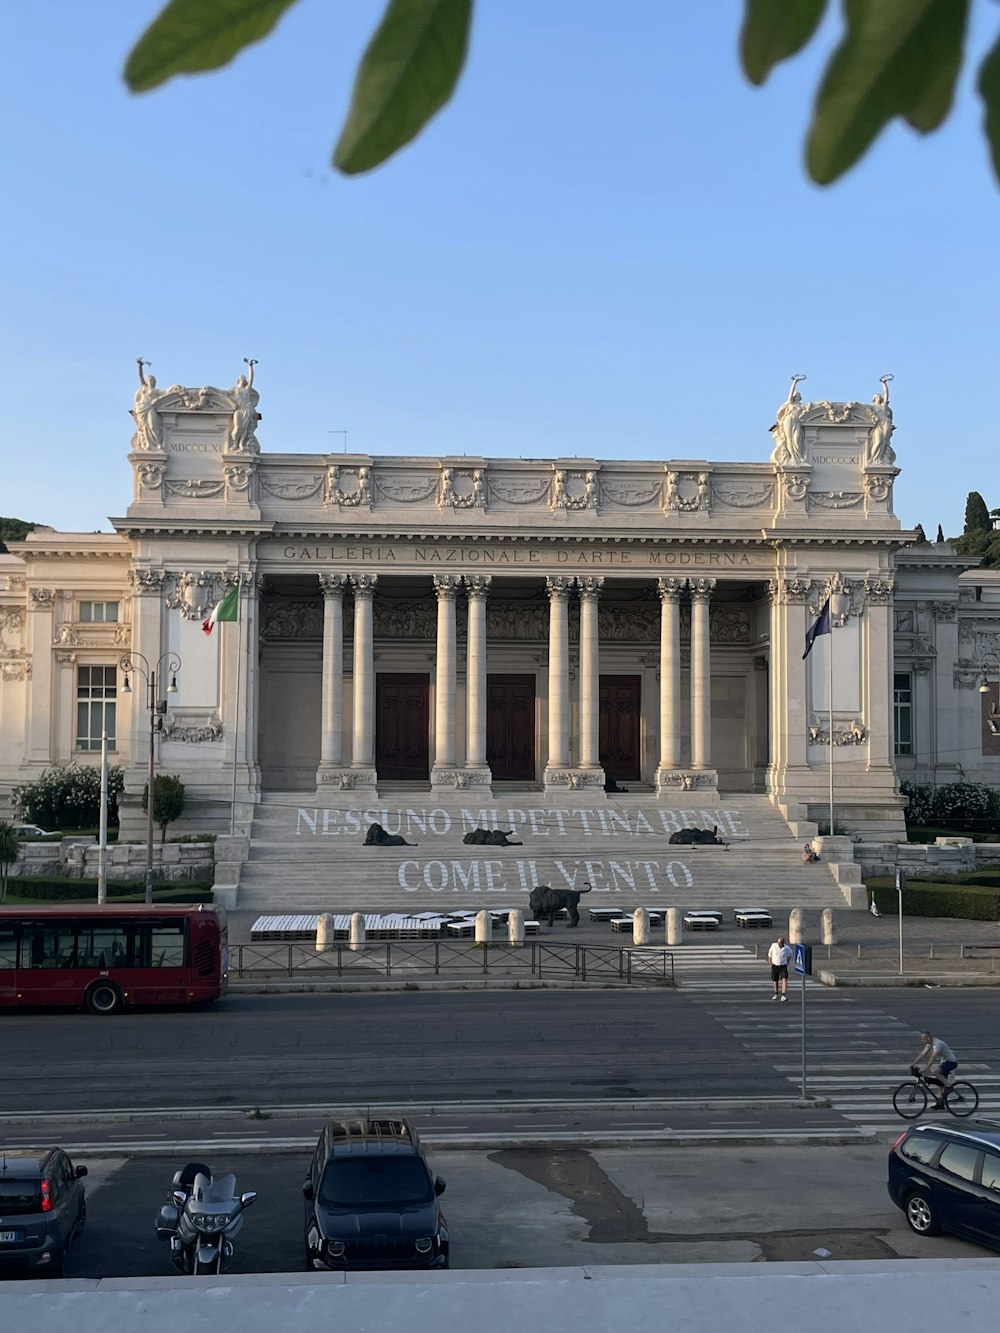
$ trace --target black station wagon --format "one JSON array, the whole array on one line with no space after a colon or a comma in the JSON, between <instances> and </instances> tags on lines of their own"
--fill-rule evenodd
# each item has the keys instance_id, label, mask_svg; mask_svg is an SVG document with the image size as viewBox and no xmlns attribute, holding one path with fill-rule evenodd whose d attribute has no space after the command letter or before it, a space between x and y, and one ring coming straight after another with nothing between
<instances>
[{"instance_id":1,"label":"black station wagon","mask_svg":"<svg viewBox=\"0 0 1000 1333\"><path fill-rule=\"evenodd\" d=\"M888 1165L888 1189L891 1200L904 1211L909 1226L920 1235L931 1235L943 1231L1000 1249L1000 1123L975 1121L962 1128L929 1123L907 1129L891 1147Z\"/></svg>"},{"instance_id":2,"label":"black station wagon","mask_svg":"<svg viewBox=\"0 0 1000 1333\"><path fill-rule=\"evenodd\" d=\"M416 1131L403 1119L328 1121L321 1134L302 1188L305 1201L305 1261L307 1270L441 1269L449 1266L449 1235L438 1201L446 1182L431 1174Z\"/></svg>"},{"instance_id":3,"label":"black station wagon","mask_svg":"<svg viewBox=\"0 0 1000 1333\"><path fill-rule=\"evenodd\" d=\"M68 1248L84 1229L86 1218L86 1199L82 1177L88 1173L85 1166L74 1167L66 1153L58 1148L36 1149L17 1148L6 1150L0 1148L0 1279L12 1273L30 1271L34 1277L62 1277Z\"/></svg>"}]
</instances>

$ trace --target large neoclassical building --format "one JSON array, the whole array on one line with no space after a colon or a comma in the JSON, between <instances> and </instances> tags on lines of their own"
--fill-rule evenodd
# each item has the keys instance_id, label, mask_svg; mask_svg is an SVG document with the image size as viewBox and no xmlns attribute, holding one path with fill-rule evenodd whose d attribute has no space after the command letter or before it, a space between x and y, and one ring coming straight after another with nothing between
<instances>
[{"instance_id":1,"label":"large neoclassical building","mask_svg":"<svg viewBox=\"0 0 1000 1333\"><path fill-rule=\"evenodd\" d=\"M990 715L1000 663L1000 580L941 544L915 544L893 513L895 458L887 384L871 402L803 402L794 384L754 462L317 455L260 452L252 365L232 389L158 387L140 364L130 453L132 496L108 535L36 531L0 558L0 807L13 784L66 761L97 762L103 730L133 792L143 788L154 705L167 701L156 743L158 768L184 778L191 818L210 825L235 797L242 826L265 791L313 793L314 804L357 804L369 795L424 788L439 801L473 788L478 801L523 790L565 803L577 791L592 804L612 782L671 801L683 793L766 793L780 810L822 819L834 770L838 815L849 828L901 829L900 780L1000 782L1000 737ZM240 617L205 634L201 622L235 583ZM807 631L832 592L832 627L803 659ZM152 702L145 668L158 673Z\"/></svg>"}]
</instances>

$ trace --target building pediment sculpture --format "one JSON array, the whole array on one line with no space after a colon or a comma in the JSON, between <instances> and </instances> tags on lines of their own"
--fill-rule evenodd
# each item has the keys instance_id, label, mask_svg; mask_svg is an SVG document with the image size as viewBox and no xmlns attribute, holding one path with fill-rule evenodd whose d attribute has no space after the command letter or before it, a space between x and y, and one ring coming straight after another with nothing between
<instances>
[{"instance_id":1,"label":"building pediment sculpture","mask_svg":"<svg viewBox=\"0 0 1000 1333\"><path fill-rule=\"evenodd\" d=\"M811 403L804 403L796 385L807 377L801 374L794 374L787 398L778 408L775 422L769 429L776 439L770 461L781 466L802 464L806 462L804 419L806 415L815 405Z\"/></svg>"},{"instance_id":2,"label":"building pediment sculpture","mask_svg":"<svg viewBox=\"0 0 1000 1333\"><path fill-rule=\"evenodd\" d=\"M158 389L155 376L144 373L149 363L140 356L137 360L139 384L131 411L136 427L132 440L132 449L143 452L164 450L163 414L167 412L196 412L203 411L229 414L231 418L227 434L226 449L230 452L256 454L260 451L255 433L257 423L261 418L257 408L259 395L253 386L255 360L245 359L249 374L239 375L233 389L225 390L212 386L193 388L175 384L166 390Z\"/></svg>"},{"instance_id":3,"label":"building pediment sculpture","mask_svg":"<svg viewBox=\"0 0 1000 1333\"><path fill-rule=\"evenodd\" d=\"M889 404L889 382L893 379L893 375L883 375L881 379L883 393L873 395L872 406L867 409L871 424L868 437L866 456L866 466L889 466L894 465L896 456L890 444L890 439L894 429L892 409Z\"/></svg>"}]
</instances>

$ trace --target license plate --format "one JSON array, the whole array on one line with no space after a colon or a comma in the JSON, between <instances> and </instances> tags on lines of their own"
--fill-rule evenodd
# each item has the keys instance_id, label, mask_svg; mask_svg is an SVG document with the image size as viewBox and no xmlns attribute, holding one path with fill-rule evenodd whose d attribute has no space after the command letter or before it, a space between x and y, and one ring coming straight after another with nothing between
<instances>
[{"instance_id":1,"label":"license plate","mask_svg":"<svg viewBox=\"0 0 1000 1333\"><path fill-rule=\"evenodd\" d=\"M22 1239L20 1231L7 1230L9 1231L0 1231L0 1244L7 1243L16 1243Z\"/></svg>"}]
</instances>

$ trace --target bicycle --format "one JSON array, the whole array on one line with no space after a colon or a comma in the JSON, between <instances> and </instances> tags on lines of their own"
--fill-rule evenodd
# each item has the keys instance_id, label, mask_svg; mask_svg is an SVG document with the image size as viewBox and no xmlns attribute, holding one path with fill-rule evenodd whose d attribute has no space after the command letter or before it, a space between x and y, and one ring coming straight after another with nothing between
<instances>
[{"instance_id":1,"label":"bicycle","mask_svg":"<svg viewBox=\"0 0 1000 1333\"><path fill-rule=\"evenodd\" d=\"M904 1081L894 1091L892 1097L893 1108L899 1116L905 1119L917 1119L927 1108L933 1094L941 1085L938 1078L929 1078L917 1066L911 1066L912 1079ZM979 1105L979 1092L969 1081L961 1080L948 1085L943 1098L944 1108L954 1116L962 1118L972 1115Z\"/></svg>"}]
</instances>

